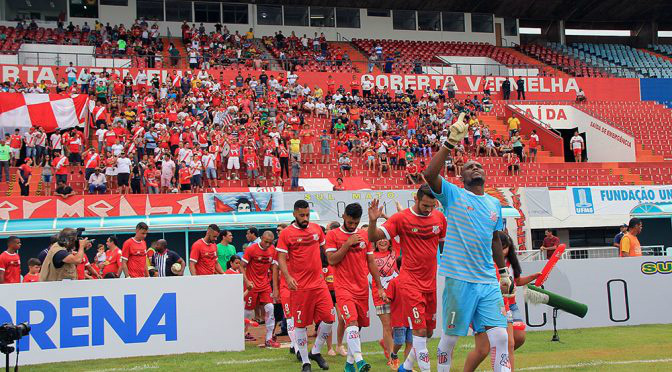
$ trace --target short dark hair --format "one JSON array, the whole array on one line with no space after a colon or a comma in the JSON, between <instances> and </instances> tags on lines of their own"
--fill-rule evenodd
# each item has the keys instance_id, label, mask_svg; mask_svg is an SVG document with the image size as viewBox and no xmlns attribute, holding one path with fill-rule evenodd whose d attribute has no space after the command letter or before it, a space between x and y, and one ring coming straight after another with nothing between
<instances>
[{"instance_id":1,"label":"short dark hair","mask_svg":"<svg viewBox=\"0 0 672 372\"><path fill-rule=\"evenodd\" d=\"M253 226L252 226L247 229L247 232L256 235L254 236L259 236L259 232L257 228Z\"/></svg>"},{"instance_id":2,"label":"short dark hair","mask_svg":"<svg viewBox=\"0 0 672 372\"><path fill-rule=\"evenodd\" d=\"M424 184L418 189L417 193L417 197L420 201L424 196L428 196L432 199L436 199L436 198L429 185L428 184Z\"/></svg>"},{"instance_id":3,"label":"short dark hair","mask_svg":"<svg viewBox=\"0 0 672 372\"><path fill-rule=\"evenodd\" d=\"M305 200L297 200L294 204L294 210L309 208L310 207L309 203Z\"/></svg>"},{"instance_id":4,"label":"short dark hair","mask_svg":"<svg viewBox=\"0 0 672 372\"><path fill-rule=\"evenodd\" d=\"M642 221L638 218L631 218L628 224L628 229L630 229L634 228L638 225L642 223Z\"/></svg>"},{"instance_id":5,"label":"short dark hair","mask_svg":"<svg viewBox=\"0 0 672 372\"><path fill-rule=\"evenodd\" d=\"M39 259L37 258L30 258L27 263L29 267L34 266L41 266L41 263Z\"/></svg>"},{"instance_id":6,"label":"short dark hair","mask_svg":"<svg viewBox=\"0 0 672 372\"><path fill-rule=\"evenodd\" d=\"M218 225L216 224L210 224L208 227L208 229L212 230L216 232L220 233L220 229Z\"/></svg>"},{"instance_id":7,"label":"short dark hair","mask_svg":"<svg viewBox=\"0 0 672 372\"><path fill-rule=\"evenodd\" d=\"M225 229L221 229L219 233L219 236L220 240L227 236L229 232L229 230Z\"/></svg>"},{"instance_id":8,"label":"short dark hair","mask_svg":"<svg viewBox=\"0 0 672 372\"><path fill-rule=\"evenodd\" d=\"M237 260L240 260L240 258L239 256L234 254L229 259L226 264L227 268L231 268L231 264Z\"/></svg>"},{"instance_id":9,"label":"short dark hair","mask_svg":"<svg viewBox=\"0 0 672 372\"><path fill-rule=\"evenodd\" d=\"M336 221L331 221L327 226L330 230L332 229L336 229L340 227L341 226L340 222Z\"/></svg>"},{"instance_id":10,"label":"short dark hair","mask_svg":"<svg viewBox=\"0 0 672 372\"><path fill-rule=\"evenodd\" d=\"M116 247L118 244L118 240L116 236L114 235L110 236L109 235L108 240L111 241Z\"/></svg>"},{"instance_id":11,"label":"short dark hair","mask_svg":"<svg viewBox=\"0 0 672 372\"><path fill-rule=\"evenodd\" d=\"M363 210L360 204L358 203L351 203L346 206L345 211L345 215L357 219L361 218L362 214L363 214Z\"/></svg>"},{"instance_id":12,"label":"short dark hair","mask_svg":"<svg viewBox=\"0 0 672 372\"><path fill-rule=\"evenodd\" d=\"M136 226L136 230L148 230L148 225L144 222L139 222Z\"/></svg>"},{"instance_id":13,"label":"short dark hair","mask_svg":"<svg viewBox=\"0 0 672 372\"><path fill-rule=\"evenodd\" d=\"M19 240L19 237L17 236L10 236L7 238L7 242L8 244L13 243L18 240Z\"/></svg>"}]
</instances>

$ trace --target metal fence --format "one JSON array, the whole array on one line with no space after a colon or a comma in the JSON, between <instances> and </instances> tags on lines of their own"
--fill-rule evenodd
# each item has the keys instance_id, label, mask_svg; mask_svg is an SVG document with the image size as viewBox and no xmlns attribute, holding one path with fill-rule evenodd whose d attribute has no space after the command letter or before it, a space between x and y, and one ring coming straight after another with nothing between
<instances>
[{"instance_id":1,"label":"metal fence","mask_svg":"<svg viewBox=\"0 0 672 372\"><path fill-rule=\"evenodd\" d=\"M564 259L582 259L605 258L612 258L619 257L619 252L617 247L585 247L583 248L569 248L565 250L561 258ZM654 245L650 246L641 246L643 256L672 256L672 248L666 248L662 245ZM546 253L539 250L526 250L517 252L520 261L533 261L546 260Z\"/></svg>"}]
</instances>

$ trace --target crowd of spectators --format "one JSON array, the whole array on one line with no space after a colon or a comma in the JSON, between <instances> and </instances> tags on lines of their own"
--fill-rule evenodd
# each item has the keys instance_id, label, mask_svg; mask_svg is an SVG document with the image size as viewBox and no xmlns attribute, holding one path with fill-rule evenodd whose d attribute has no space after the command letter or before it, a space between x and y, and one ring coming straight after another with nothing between
<instances>
[{"instance_id":1,"label":"crowd of spectators","mask_svg":"<svg viewBox=\"0 0 672 372\"><path fill-rule=\"evenodd\" d=\"M513 168L519 168L516 162L534 161L539 137L530 138L530 156L524 154L518 119L509 120L510 136L494 135L479 117L484 110L483 100L477 98L459 100L449 91L428 89L424 91L378 88L368 81L361 83L356 74L348 88L328 77L325 88L303 84L295 73L285 77L263 72L257 77L239 72L231 81L211 75L205 70L187 71L183 77L172 72L164 82L156 76L149 80L142 70L136 77L116 75L115 71L104 71L100 74L83 72L62 80L56 88L66 92L90 94L97 102L92 112L95 128L91 129L94 140L90 142L79 128L48 134L37 124L30 131L7 136L5 140L11 149L11 166L20 166L27 157L40 167L42 181L47 185L54 180L60 189L59 180L68 189L72 174L82 169L89 193L105 193L109 190L125 193L201 192L204 187L216 187L221 179L245 179L248 185L283 185L289 180L291 189L298 189L303 163L339 164L340 176L350 176L353 168L367 170L379 177L392 177L392 171L405 172L404 178L410 183L420 182L419 174L424 170L425 162L447 137L450 124L455 121L459 112L465 112L471 133L456 150L446 164L447 173L460 177L460 166L473 156L502 157ZM19 81L4 84L3 91L48 92L53 88L40 83L26 85ZM30 163L20 176L25 179L32 172ZM66 196L70 192L56 192Z\"/></svg>"},{"instance_id":2,"label":"crowd of spectators","mask_svg":"<svg viewBox=\"0 0 672 372\"><path fill-rule=\"evenodd\" d=\"M284 70L289 71L314 68L318 71L332 71L344 66L347 72L354 72L355 70L351 63L351 58L345 49L328 43L324 34L315 32L311 39L305 33L301 36L296 35L293 30L289 36L285 36L281 31L277 31L274 36L263 37L262 41L267 49L270 50L279 61Z\"/></svg>"},{"instance_id":3,"label":"crowd of spectators","mask_svg":"<svg viewBox=\"0 0 672 372\"><path fill-rule=\"evenodd\" d=\"M270 62L268 56L255 42L253 29L251 28L244 35L235 30L232 34L224 24L216 23L214 32L208 32L202 22L198 27L194 24L190 27L186 21L181 26L182 41L186 48L186 58L191 69L201 68L206 69L217 66L232 66L246 67L252 69L268 69ZM180 51L172 44L169 50L171 66L175 66L179 63Z\"/></svg>"}]
</instances>

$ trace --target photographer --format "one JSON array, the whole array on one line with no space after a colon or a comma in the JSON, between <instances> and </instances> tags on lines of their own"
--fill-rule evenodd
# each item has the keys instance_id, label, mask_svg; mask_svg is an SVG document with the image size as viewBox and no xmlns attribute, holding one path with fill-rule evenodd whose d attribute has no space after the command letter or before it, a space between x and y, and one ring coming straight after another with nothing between
<instances>
[{"instance_id":1,"label":"photographer","mask_svg":"<svg viewBox=\"0 0 672 372\"><path fill-rule=\"evenodd\" d=\"M77 280L78 276L77 271L77 265L81 263L85 254L85 250L91 247L91 243L86 239L80 240L76 229L70 228L65 228L59 233L57 242L51 246L43 262L40 277L40 281L60 281L66 279Z\"/></svg>"}]
</instances>

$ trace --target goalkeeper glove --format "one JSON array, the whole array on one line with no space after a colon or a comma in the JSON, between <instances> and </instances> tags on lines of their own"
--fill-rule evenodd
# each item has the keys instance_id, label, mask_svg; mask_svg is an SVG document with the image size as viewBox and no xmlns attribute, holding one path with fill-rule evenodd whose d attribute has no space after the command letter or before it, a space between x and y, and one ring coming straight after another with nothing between
<instances>
[{"instance_id":1,"label":"goalkeeper glove","mask_svg":"<svg viewBox=\"0 0 672 372\"><path fill-rule=\"evenodd\" d=\"M499 268L498 271L500 275L500 281L499 281L504 297L511 297L515 296L515 285L512 281L506 268Z\"/></svg>"},{"instance_id":2,"label":"goalkeeper glove","mask_svg":"<svg viewBox=\"0 0 672 372\"><path fill-rule=\"evenodd\" d=\"M466 114L463 111L459 116L457 121L449 127L449 135L448 139L444 144L447 148L452 149L467 136L468 132L468 124L464 122L464 118Z\"/></svg>"}]
</instances>

